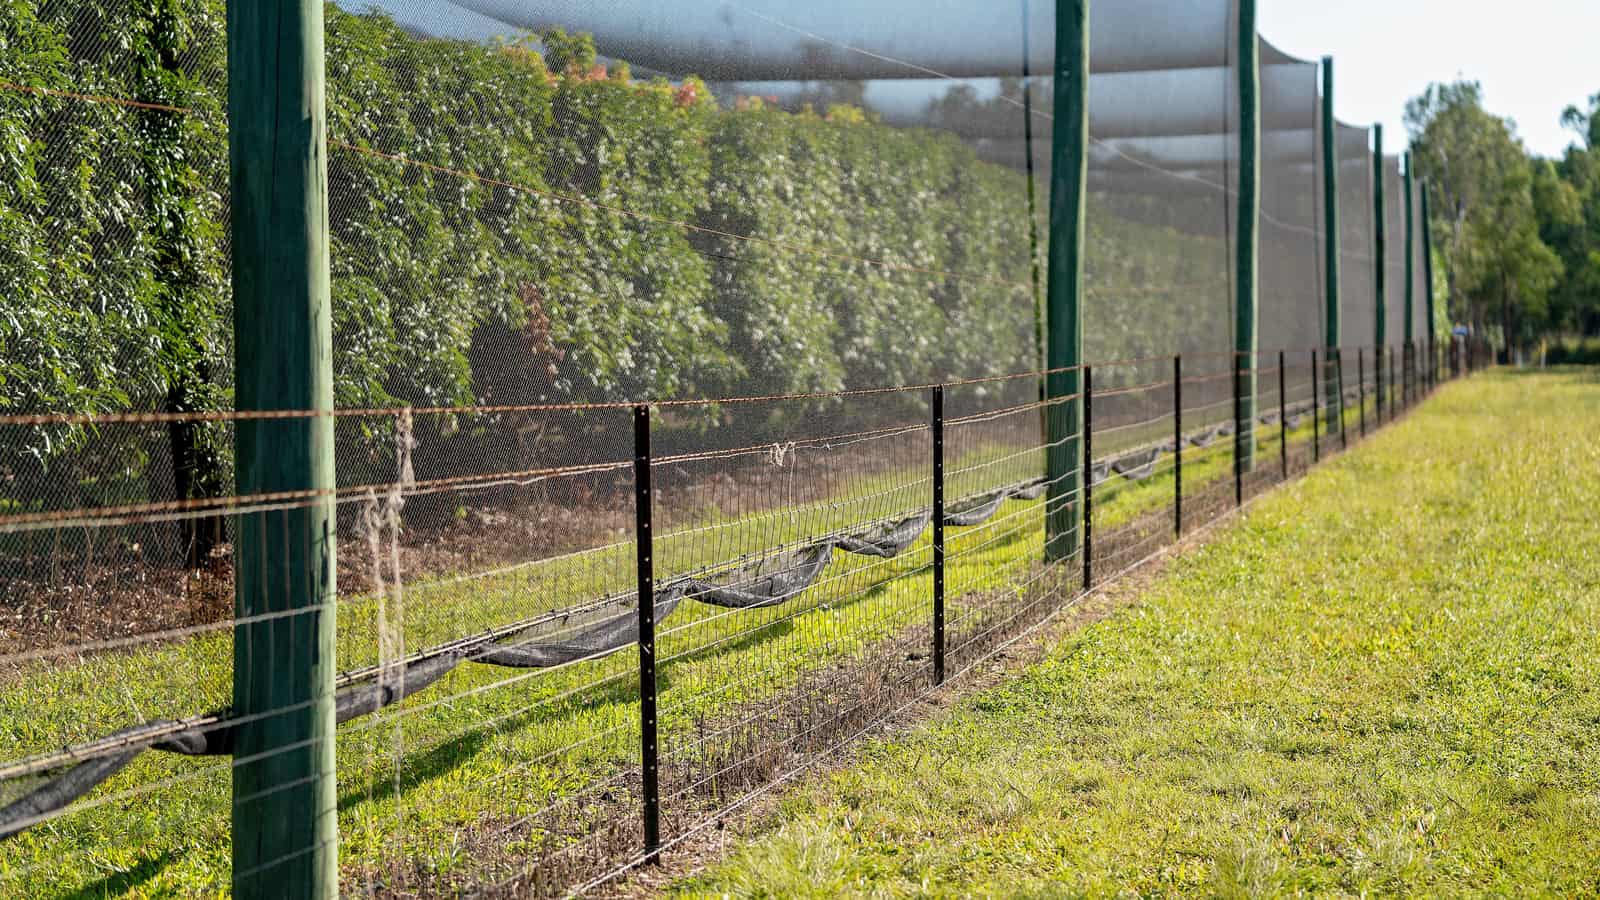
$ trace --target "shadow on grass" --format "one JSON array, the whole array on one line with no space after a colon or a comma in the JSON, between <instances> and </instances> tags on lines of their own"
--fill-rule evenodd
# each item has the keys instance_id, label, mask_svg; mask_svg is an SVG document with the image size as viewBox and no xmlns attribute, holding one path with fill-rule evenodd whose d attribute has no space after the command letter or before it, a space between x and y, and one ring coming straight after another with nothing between
<instances>
[{"instance_id":1,"label":"shadow on grass","mask_svg":"<svg viewBox=\"0 0 1600 900\"><path fill-rule=\"evenodd\" d=\"M174 860L174 851L168 850L158 855L143 859L136 865L123 871L111 873L96 881L80 887L66 896L72 900L98 900L106 897L126 895L156 876Z\"/></svg>"}]
</instances>

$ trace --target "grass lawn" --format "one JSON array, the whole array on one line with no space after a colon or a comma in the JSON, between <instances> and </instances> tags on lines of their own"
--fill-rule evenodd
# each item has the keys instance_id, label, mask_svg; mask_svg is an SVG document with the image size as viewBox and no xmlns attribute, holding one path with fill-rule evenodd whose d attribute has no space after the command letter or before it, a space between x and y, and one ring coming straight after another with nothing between
<instances>
[{"instance_id":1,"label":"grass lawn","mask_svg":"<svg viewBox=\"0 0 1600 900\"><path fill-rule=\"evenodd\" d=\"M1600 895L1600 372L1491 373L1446 386L1401 424L1263 501L1205 546L1175 561L1132 605L1067 637L1016 679L966 700L915 732L862 747L852 768L813 779L784 798L752 837L710 870L676 885L680 892L773 896L902 895L1210 895L1373 894Z\"/></svg>"}]
</instances>

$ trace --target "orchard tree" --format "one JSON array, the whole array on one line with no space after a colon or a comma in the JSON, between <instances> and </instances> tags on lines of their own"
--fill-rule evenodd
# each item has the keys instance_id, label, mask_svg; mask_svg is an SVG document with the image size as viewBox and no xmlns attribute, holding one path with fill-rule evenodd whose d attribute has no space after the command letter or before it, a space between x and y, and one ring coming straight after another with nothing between
<instances>
[{"instance_id":1,"label":"orchard tree","mask_svg":"<svg viewBox=\"0 0 1600 900\"><path fill-rule=\"evenodd\" d=\"M1563 159L1550 165L1535 181L1535 200L1543 238L1560 256L1567 270L1552 296L1552 307L1560 328L1588 334L1600 333L1600 93L1589 97L1585 109L1570 105L1562 116L1562 124L1577 134L1581 142L1568 147Z\"/></svg>"},{"instance_id":2,"label":"orchard tree","mask_svg":"<svg viewBox=\"0 0 1600 900\"><path fill-rule=\"evenodd\" d=\"M1492 317L1498 319L1508 344L1550 327L1548 297L1563 273L1561 260L1542 239L1535 210L1533 166L1511 123L1484 110L1480 84L1464 81L1445 85L1435 84L1407 103L1406 122L1412 136L1415 163L1436 198L1438 218L1430 224L1444 256L1450 303L1454 314L1482 329Z\"/></svg>"}]
</instances>

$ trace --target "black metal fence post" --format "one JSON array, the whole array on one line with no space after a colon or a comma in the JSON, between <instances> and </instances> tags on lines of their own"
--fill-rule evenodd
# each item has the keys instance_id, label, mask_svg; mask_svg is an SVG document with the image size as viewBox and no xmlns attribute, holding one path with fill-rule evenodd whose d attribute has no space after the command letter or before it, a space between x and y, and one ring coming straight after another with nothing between
<instances>
[{"instance_id":1,"label":"black metal fence post","mask_svg":"<svg viewBox=\"0 0 1600 900\"><path fill-rule=\"evenodd\" d=\"M1339 432L1341 449L1348 449L1348 431L1344 417L1344 389L1345 385L1342 372L1342 348L1335 350L1335 374L1337 382L1337 394L1338 398L1337 411L1339 426Z\"/></svg>"},{"instance_id":2,"label":"black metal fence post","mask_svg":"<svg viewBox=\"0 0 1600 900\"><path fill-rule=\"evenodd\" d=\"M1395 369L1395 355L1391 347L1388 354L1390 399L1389 397L1390 419L1391 423L1395 418L1399 404L1396 402L1395 393L1397 391Z\"/></svg>"},{"instance_id":3,"label":"black metal fence post","mask_svg":"<svg viewBox=\"0 0 1600 900\"><path fill-rule=\"evenodd\" d=\"M1411 353L1412 380L1412 398L1414 402L1422 396L1424 390L1425 380L1423 369L1423 357L1424 349L1420 341L1413 341Z\"/></svg>"},{"instance_id":4,"label":"black metal fence post","mask_svg":"<svg viewBox=\"0 0 1600 900\"><path fill-rule=\"evenodd\" d=\"M1279 420L1280 424L1280 466L1282 478L1286 481L1288 477L1288 462L1287 451L1288 433L1286 405L1286 353L1281 348L1278 353Z\"/></svg>"},{"instance_id":5,"label":"black metal fence post","mask_svg":"<svg viewBox=\"0 0 1600 900\"><path fill-rule=\"evenodd\" d=\"M1408 341L1406 348L1406 358L1405 365L1407 370L1406 374L1407 396L1406 402L1408 407L1414 403L1416 398L1416 385L1417 349L1414 342Z\"/></svg>"},{"instance_id":6,"label":"black metal fence post","mask_svg":"<svg viewBox=\"0 0 1600 900\"><path fill-rule=\"evenodd\" d=\"M942 684L945 679L945 477L944 440L944 387L936 384L931 390L931 422L933 475L932 548L933 582L933 663L935 684Z\"/></svg>"},{"instance_id":7,"label":"black metal fence post","mask_svg":"<svg viewBox=\"0 0 1600 900\"><path fill-rule=\"evenodd\" d=\"M657 701L652 519L650 424L650 406L642 404L634 408L634 463L635 483L639 669L644 851L653 860L660 849L660 805L658 772Z\"/></svg>"},{"instance_id":8,"label":"black metal fence post","mask_svg":"<svg viewBox=\"0 0 1600 900\"><path fill-rule=\"evenodd\" d=\"M1182 430L1182 371L1181 354L1173 356L1173 388L1174 492L1174 538L1181 538L1183 521L1182 510L1182 456L1184 440Z\"/></svg>"},{"instance_id":9,"label":"black metal fence post","mask_svg":"<svg viewBox=\"0 0 1600 900\"><path fill-rule=\"evenodd\" d=\"M1363 438L1367 435L1367 428L1365 410L1365 380L1364 357L1364 348L1358 346L1358 412L1360 431Z\"/></svg>"},{"instance_id":10,"label":"black metal fence post","mask_svg":"<svg viewBox=\"0 0 1600 900\"><path fill-rule=\"evenodd\" d=\"M1381 427L1384 411L1384 348L1383 344L1376 344L1375 349L1375 427Z\"/></svg>"},{"instance_id":11,"label":"black metal fence post","mask_svg":"<svg viewBox=\"0 0 1600 900\"><path fill-rule=\"evenodd\" d=\"M1318 364L1318 354L1314 348L1311 352L1311 370L1315 386L1312 405L1313 417L1313 464L1320 462L1320 406L1317 395L1321 384L1321 370Z\"/></svg>"},{"instance_id":12,"label":"black metal fence post","mask_svg":"<svg viewBox=\"0 0 1600 900\"><path fill-rule=\"evenodd\" d=\"M1082 370L1082 401L1083 414L1082 423L1083 469L1082 540L1081 544L1083 589L1087 591L1092 585L1092 497L1093 493L1092 432L1092 368L1086 364Z\"/></svg>"},{"instance_id":13,"label":"black metal fence post","mask_svg":"<svg viewBox=\"0 0 1600 900\"><path fill-rule=\"evenodd\" d=\"M1242 361L1239 352L1234 352L1233 359L1233 463L1236 507L1242 507L1243 491L1242 483L1243 467L1242 449L1244 444L1244 428L1246 423L1241 423L1242 411Z\"/></svg>"},{"instance_id":14,"label":"black metal fence post","mask_svg":"<svg viewBox=\"0 0 1600 900\"><path fill-rule=\"evenodd\" d=\"M1401 407L1409 406L1411 401L1412 387L1412 345L1410 341L1405 341L1402 345L1401 376Z\"/></svg>"}]
</instances>

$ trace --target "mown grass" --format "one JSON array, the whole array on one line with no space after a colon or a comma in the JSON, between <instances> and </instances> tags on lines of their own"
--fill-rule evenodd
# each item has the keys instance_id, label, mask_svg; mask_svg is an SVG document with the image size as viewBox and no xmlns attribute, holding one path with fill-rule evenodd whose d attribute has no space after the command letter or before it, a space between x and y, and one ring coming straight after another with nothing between
<instances>
[{"instance_id":1,"label":"mown grass","mask_svg":"<svg viewBox=\"0 0 1600 900\"><path fill-rule=\"evenodd\" d=\"M857 765L804 786L783 800L767 828L706 873L678 884L678 893L753 896L1149 896L1428 895L1572 896L1600 894L1600 677L1600 381L1593 369L1536 374L1494 372L1447 386L1405 422L1260 503L1211 543L1176 562L1132 606L1065 639L1040 663L905 737L864 747Z\"/></svg>"},{"instance_id":2,"label":"mown grass","mask_svg":"<svg viewBox=\"0 0 1600 900\"><path fill-rule=\"evenodd\" d=\"M338 746L342 860L354 878L400 856L417 869L472 880L475 863L466 834L527 818L637 765L636 657L623 654L533 674L468 664L383 716L342 727ZM784 690L803 674L850 658L927 621L931 590L928 537L890 561L838 554L824 581L784 607L735 613L688 603L667 623L662 635L661 726L664 743L688 741L702 722ZM207 894L226 889L229 881L229 770L227 762L148 753L86 798L87 806L0 845L0 893L35 896L120 893ZM0 687L0 746L8 759L64 742L92 738L143 719L191 714L225 706L230 688L231 635L225 631L158 646L40 665ZM409 585L401 614L406 645L412 650L630 587L633 547L619 543L568 561L529 566L481 577ZM711 513L659 547L663 575L721 562L729 552L763 549L924 504L928 473L919 469L854 478L845 492L817 503L719 522ZM1005 589L1024 576L1042 551L1040 502L1012 502L989 525L951 531L947 577L954 594ZM963 491L1021 480L1040 470L1037 450L978 445L952 461ZM338 650L344 668L375 662L379 609L371 596L341 599ZM1170 500L1171 472L1164 470L1143 482L1108 484L1096 514L1101 527L1112 527ZM1231 471L1227 440L1185 453L1185 480L1195 490ZM954 596L949 611L953 622L969 611L965 598ZM1265 451L1277 429L1263 429ZM1309 422L1294 437L1308 440Z\"/></svg>"}]
</instances>

